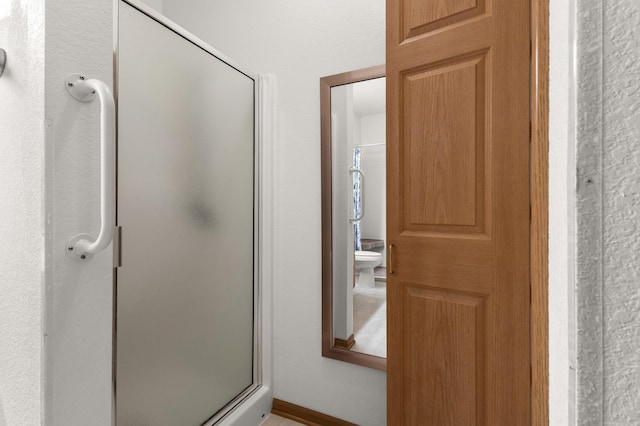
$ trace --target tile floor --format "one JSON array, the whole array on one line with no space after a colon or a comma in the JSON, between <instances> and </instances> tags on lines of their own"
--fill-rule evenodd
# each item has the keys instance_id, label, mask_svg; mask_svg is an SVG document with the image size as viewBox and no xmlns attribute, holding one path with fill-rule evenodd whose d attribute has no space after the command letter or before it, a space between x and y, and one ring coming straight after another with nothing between
<instances>
[{"instance_id":1,"label":"tile floor","mask_svg":"<svg viewBox=\"0 0 640 426\"><path fill-rule=\"evenodd\" d=\"M284 418L274 414L270 413L267 417L259 426L291 426L302 425L304 424L288 419Z\"/></svg>"},{"instance_id":2,"label":"tile floor","mask_svg":"<svg viewBox=\"0 0 640 426\"><path fill-rule=\"evenodd\" d=\"M353 319L354 335L356 342L351 350L357 352L365 353L381 357L386 357L386 285L384 282L376 281L376 287L369 289L354 288L353 295L354 300L353 311Z\"/></svg>"}]
</instances>

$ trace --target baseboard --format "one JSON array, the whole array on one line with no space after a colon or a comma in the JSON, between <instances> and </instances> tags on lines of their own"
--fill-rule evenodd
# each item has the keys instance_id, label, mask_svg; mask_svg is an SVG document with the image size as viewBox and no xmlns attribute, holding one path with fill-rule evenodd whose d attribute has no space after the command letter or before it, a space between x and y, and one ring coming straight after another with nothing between
<instances>
[{"instance_id":1,"label":"baseboard","mask_svg":"<svg viewBox=\"0 0 640 426\"><path fill-rule=\"evenodd\" d=\"M290 419L309 426L357 426L356 424L345 421L307 408L274 398L273 400L272 413L282 417Z\"/></svg>"},{"instance_id":2,"label":"baseboard","mask_svg":"<svg viewBox=\"0 0 640 426\"><path fill-rule=\"evenodd\" d=\"M356 342L355 339L354 334L352 334L346 339L334 338L334 347L336 347L342 349L349 350L353 347Z\"/></svg>"}]
</instances>

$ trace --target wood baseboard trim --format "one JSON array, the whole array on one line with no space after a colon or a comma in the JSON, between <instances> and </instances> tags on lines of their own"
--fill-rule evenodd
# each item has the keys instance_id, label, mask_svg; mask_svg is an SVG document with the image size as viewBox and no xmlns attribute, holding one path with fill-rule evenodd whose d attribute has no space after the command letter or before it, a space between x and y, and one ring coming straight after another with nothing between
<instances>
[{"instance_id":1,"label":"wood baseboard trim","mask_svg":"<svg viewBox=\"0 0 640 426\"><path fill-rule=\"evenodd\" d=\"M342 349L349 350L353 347L356 342L355 339L354 334L352 334L346 339L334 338L334 347L340 348Z\"/></svg>"},{"instance_id":2,"label":"wood baseboard trim","mask_svg":"<svg viewBox=\"0 0 640 426\"><path fill-rule=\"evenodd\" d=\"M357 425L307 408L274 398L271 412L276 415L310 426L357 426Z\"/></svg>"}]
</instances>

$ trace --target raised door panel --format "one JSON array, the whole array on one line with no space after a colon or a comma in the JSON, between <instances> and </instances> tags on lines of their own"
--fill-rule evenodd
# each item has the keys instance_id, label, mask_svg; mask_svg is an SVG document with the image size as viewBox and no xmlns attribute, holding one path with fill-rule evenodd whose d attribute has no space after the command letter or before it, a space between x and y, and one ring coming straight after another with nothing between
<instances>
[{"instance_id":1,"label":"raised door panel","mask_svg":"<svg viewBox=\"0 0 640 426\"><path fill-rule=\"evenodd\" d=\"M407 424L422 424L446 426L482 425L484 353L484 296L430 289L403 283L403 304L406 308L403 314L404 330L405 334L403 352L406 364L416 366L412 371L405 371L406 381L411 383L409 394L405 396L406 400L403 421Z\"/></svg>"},{"instance_id":2,"label":"raised door panel","mask_svg":"<svg viewBox=\"0 0 640 426\"><path fill-rule=\"evenodd\" d=\"M403 0L403 17L402 26L404 38L409 38L416 37L435 30L470 18L482 14L485 10L486 4L486 0Z\"/></svg>"},{"instance_id":3,"label":"raised door panel","mask_svg":"<svg viewBox=\"0 0 640 426\"><path fill-rule=\"evenodd\" d=\"M407 146L402 146L403 152L401 168L407 195L403 200L403 230L418 231L477 233L484 231L486 201L485 196L485 121L489 118L485 110L486 62L485 53L408 73L403 76L403 121L402 128Z\"/></svg>"}]
</instances>

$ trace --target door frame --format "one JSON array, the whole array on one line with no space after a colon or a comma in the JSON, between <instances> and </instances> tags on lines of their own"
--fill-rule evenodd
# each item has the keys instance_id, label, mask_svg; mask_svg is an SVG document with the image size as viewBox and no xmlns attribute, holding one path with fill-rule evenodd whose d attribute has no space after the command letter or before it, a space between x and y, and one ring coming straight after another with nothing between
<instances>
[{"instance_id":1,"label":"door frame","mask_svg":"<svg viewBox=\"0 0 640 426\"><path fill-rule=\"evenodd\" d=\"M549 38L549 0L531 0L531 84L530 88L531 116L531 146L530 150L531 162L530 180L531 218L530 232L531 326L531 426L549 426L549 388L548 277L548 221L549 153Z\"/></svg>"}]
</instances>

